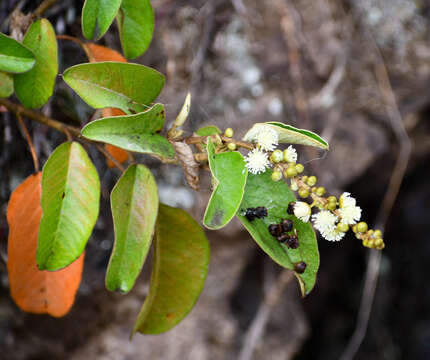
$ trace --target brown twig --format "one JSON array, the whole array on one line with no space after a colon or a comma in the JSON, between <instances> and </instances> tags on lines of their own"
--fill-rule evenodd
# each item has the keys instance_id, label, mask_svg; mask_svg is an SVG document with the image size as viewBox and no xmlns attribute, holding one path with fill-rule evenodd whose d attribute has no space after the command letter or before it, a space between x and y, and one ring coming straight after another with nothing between
<instances>
[{"instance_id":1,"label":"brown twig","mask_svg":"<svg viewBox=\"0 0 430 360\"><path fill-rule=\"evenodd\" d=\"M224 136L220 136L221 140L226 143L234 143L238 147L239 147L245 148L253 151L254 147L251 143L238 140ZM207 136L193 136L186 138L185 141L188 144L198 144L205 143L207 139Z\"/></svg>"},{"instance_id":2,"label":"brown twig","mask_svg":"<svg viewBox=\"0 0 430 360\"><path fill-rule=\"evenodd\" d=\"M55 0L44 0L34 12L34 17L39 17L50 7L57 1Z\"/></svg>"},{"instance_id":3,"label":"brown twig","mask_svg":"<svg viewBox=\"0 0 430 360\"><path fill-rule=\"evenodd\" d=\"M72 126L67 125L46 116L33 110L27 109L20 105L10 101L6 99L0 99L0 105L2 105L12 112L16 114L18 113L25 117L35 121L41 123L67 135L67 132L72 135L78 137L80 136L80 129Z\"/></svg>"},{"instance_id":4,"label":"brown twig","mask_svg":"<svg viewBox=\"0 0 430 360\"><path fill-rule=\"evenodd\" d=\"M256 346L261 339L273 308L279 303L281 296L287 285L291 282L294 277L294 272L285 268L278 277L276 281L269 289L266 293L263 300L251 325L248 329L239 355L238 360L251 360Z\"/></svg>"},{"instance_id":5,"label":"brown twig","mask_svg":"<svg viewBox=\"0 0 430 360\"><path fill-rule=\"evenodd\" d=\"M81 133L79 128L67 125L55 120L35 111L27 109L20 105L5 99L0 99L0 104L6 107L10 111L18 115L23 115L28 118L37 122L41 123L54 129L65 134L68 141L73 141L73 136L90 143L96 144L97 149L107 158L113 162L123 173L124 167L105 150L98 142L87 139L82 138Z\"/></svg>"},{"instance_id":6,"label":"brown twig","mask_svg":"<svg viewBox=\"0 0 430 360\"><path fill-rule=\"evenodd\" d=\"M369 35L370 43L374 49L377 57L377 62L375 65L375 74L378 82L378 86L390 120L391 127L400 145L399 153L392 173L390 179L388 187L379 210L375 226L383 231L390 214L398 193L407 168L412 146L411 142L404 125L391 84L386 66L381 53L371 33ZM381 255L379 251L371 251L368 259L367 266L366 277L355 329L343 353L340 358L342 360L350 360L354 358L366 334L376 290L380 267Z\"/></svg>"},{"instance_id":7,"label":"brown twig","mask_svg":"<svg viewBox=\"0 0 430 360\"><path fill-rule=\"evenodd\" d=\"M33 160L34 168L36 173L39 172L39 163L33 143L30 135L22 117L20 113L16 113L16 116L20 126L22 132L28 144L31 155Z\"/></svg>"}]
</instances>

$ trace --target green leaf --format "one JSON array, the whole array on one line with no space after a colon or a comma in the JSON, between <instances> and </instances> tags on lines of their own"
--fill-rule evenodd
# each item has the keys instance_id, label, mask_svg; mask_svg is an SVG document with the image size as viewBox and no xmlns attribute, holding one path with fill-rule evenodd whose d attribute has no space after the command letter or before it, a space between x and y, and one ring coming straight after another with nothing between
<instances>
[{"instance_id":1,"label":"green leaf","mask_svg":"<svg viewBox=\"0 0 430 360\"><path fill-rule=\"evenodd\" d=\"M325 150L329 150L329 144L317 134L309 130L299 129L289 125L278 122L267 122L265 123L256 123L246 134L243 139L246 141L252 141L255 135L259 130L260 126L267 126L273 129L278 133L279 139L279 143L284 143L297 144L318 147Z\"/></svg>"},{"instance_id":2,"label":"green leaf","mask_svg":"<svg viewBox=\"0 0 430 360\"><path fill-rule=\"evenodd\" d=\"M219 134L223 133L222 132L217 126L205 126L196 131L196 134L199 136L209 136Z\"/></svg>"},{"instance_id":3,"label":"green leaf","mask_svg":"<svg viewBox=\"0 0 430 360\"><path fill-rule=\"evenodd\" d=\"M10 74L2 72L0 72L0 98L6 98L13 94L14 89L13 84L13 78Z\"/></svg>"},{"instance_id":4,"label":"green leaf","mask_svg":"<svg viewBox=\"0 0 430 360\"><path fill-rule=\"evenodd\" d=\"M123 0L117 16L117 21L123 52L126 58L133 59L143 54L147 49L152 39L154 28L154 12L150 0L142 0L138 1L132 0Z\"/></svg>"},{"instance_id":5,"label":"green leaf","mask_svg":"<svg viewBox=\"0 0 430 360\"><path fill-rule=\"evenodd\" d=\"M113 107L119 108L128 114L146 111L150 103L154 101L161 91L164 85L164 76L155 70L146 66L137 64L116 62L99 62L97 63L88 63L72 66L65 71L63 76L64 80L86 103L95 108Z\"/></svg>"},{"instance_id":6,"label":"green leaf","mask_svg":"<svg viewBox=\"0 0 430 360\"><path fill-rule=\"evenodd\" d=\"M34 56L32 52L20 43L14 39L9 37L2 33L0 33L0 71L12 73L20 73L28 71L33 67L36 61Z\"/></svg>"},{"instance_id":7,"label":"green leaf","mask_svg":"<svg viewBox=\"0 0 430 360\"><path fill-rule=\"evenodd\" d=\"M86 125L82 130L83 136L89 139L103 142L111 144L126 150L142 153L152 153L167 158L175 158L175 152L172 146L166 138L157 134L163 127L165 116L164 106L161 104L156 104L151 108L144 112L133 115L110 117L97 120Z\"/></svg>"},{"instance_id":8,"label":"green leaf","mask_svg":"<svg viewBox=\"0 0 430 360\"><path fill-rule=\"evenodd\" d=\"M209 137L207 146L209 166L215 181L214 187L215 187L205 211L203 223L208 229L219 229L227 225L237 212L242 200L247 177L247 170L245 166L245 162L243 157L240 153L235 151L231 152L215 153L215 146Z\"/></svg>"},{"instance_id":9,"label":"green leaf","mask_svg":"<svg viewBox=\"0 0 430 360\"><path fill-rule=\"evenodd\" d=\"M46 19L40 19L33 23L28 30L23 40L23 44L31 50L34 54L36 59L36 63L32 69L25 73L14 75L14 85L16 94L21 103L28 108L38 108L42 106L46 103L53 93L56 77L58 72L57 43L55 33L50 22Z\"/></svg>"},{"instance_id":10,"label":"green leaf","mask_svg":"<svg viewBox=\"0 0 430 360\"><path fill-rule=\"evenodd\" d=\"M158 334L168 331L177 324L191 311L201 292L207 275L209 259L209 244L202 229L192 217L183 210L160 204L154 241L154 258L149 293L143 305L135 324L132 335L138 331L145 334Z\"/></svg>"},{"instance_id":11,"label":"green leaf","mask_svg":"<svg viewBox=\"0 0 430 360\"><path fill-rule=\"evenodd\" d=\"M289 203L296 200L294 195L285 182L281 181L275 183L271 178L271 171L267 170L265 173L258 175L249 174L242 203L238 214L238 218L249 232L260 247L276 262L280 265L289 269L293 269L293 264L297 262L304 261L307 266L304 274L297 274L303 283L304 287L302 290L303 296L309 293L314 286L319 265L319 255L317 242L315 234L310 224L303 222L292 215L288 215L286 211ZM297 231L299 246L297 249L289 249L285 245L280 243L268 232L268 225L278 223L283 219L291 219L294 223L294 227ZM267 208L268 212L268 216L262 219L255 219L249 222L246 217L241 214L248 208L253 207L263 206Z\"/></svg>"},{"instance_id":12,"label":"green leaf","mask_svg":"<svg viewBox=\"0 0 430 360\"><path fill-rule=\"evenodd\" d=\"M130 166L118 181L111 193L111 204L115 234L115 243L109 263L105 281L107 289L111 291L120 291L125 293L131 290L141 270L150 247L158 211L158 197L156 181L148 168L140 164Z\"/></svg>"},{"instance_id":13,"label":"green leaf","mask_svg":"<svg viewBox=\"0 0 430 360\"><path fill-rule=\"evenodd\" d=\"M76 142L66 142L57 147L51 155L43 168L41 205L43 214L40 225L36 258L38 269L54 271L66 267L79 257L83 251L98 217L100 192L100 182L95 168L82 146Z\"/></svg>"},{"instance_id":14,"label":"green leaf","mask_svg":"<svg viewBox=\"0 0 430 360\"><path fill-rule=\"evenodd\" d=\"M92 40L93 38L100 39L106 32L115 18L121 4L121 0L86 0L82 10L82 30L83 34L87 39Z\"/></svg>"}]
</instances>

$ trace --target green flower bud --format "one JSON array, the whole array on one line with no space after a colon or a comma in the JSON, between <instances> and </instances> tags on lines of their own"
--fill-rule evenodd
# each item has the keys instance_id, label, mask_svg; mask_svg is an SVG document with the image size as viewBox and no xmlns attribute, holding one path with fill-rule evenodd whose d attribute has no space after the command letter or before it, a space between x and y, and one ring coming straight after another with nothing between
<instances>
[{"instance_id":1,"label":"green flower bud","mask_svg":"<svg viewBox=\"0 0 430 360\"><path fill-rule=\"evenodd\" d=\"M326 205L326 209L332 211L334 211L335 210L337 206L336 203L330 202L329 201Z\"/></svg>"},{"instance_id":2,"label":"green flower bud","mask_svg":"<svg viewBox=\"0 0 430 360\"><path fill-rule=\"evenodd\" d=\"M356 224L352 226L352 229L354 233L357 233L358 232L357 227L357 225Z\"/></svg>"},{"instance_id":3,"label":"green flower bud","mask_svg":"<svg viewBox=\"0 0 430 360\"><path fill-rule=\"evenodd\" d=\"M341 222L337 224L337 230L341 232L347 232L349 230L349 226L346 224Z\"/></svg>"},{"instance_id":4,"label":"green flower bud","mask_svg":"<svg viewBox=\"0 0 430 360\"><path fill-rule=\"evenodd\" d=\"M375 239L375 246L378 247L382 245L383 244L383 240L382 238L379 238Z\"/></svg>"},{"instance_id":5,"label":"green flower bud","mask_svg":"<svg viewBox=\"0 0 430 360\"><path fill-rule=\"evenodd\" d=\"M303 165L299 163L300 164L296 164L295 167L298 174L302 173L304 171L304 167Z\"/></svg>"},{"instance_id":6,"label":"green flower bud","mask_svg":"<svg viewBox=\"0 0 430 360\"><path fill-rule=\"evenodd\" d=\"M336 197L332 195L333 196L329 196L327 199L328 202L331 203L337 203L337 199Z\"/></svg>"},{"instance_id":7,"label":"green flower bud","mask_svg":"<svg viewBox=\"0 0 430 360\"><path fill-rule=\"evenodd\" d=\"M376 238L380 238L382 237L382 233L381 230L375 230L374 235Z\"/></svg>"},{"instance_id":8,"label":"green flower bud","mask_svg":"<svg viewBox=\"0 0 430 360\"><path fill-rule=\"evenodd\" d=\"M227 137L231 138L232 136L233 138L234 132L232 128L227 128L225 131L224 135Z\"/></svg>"},{"instance_id":9,"label":"green flower bud","mask_svg":"<svg viewBox=\"0 0 430 360\"><path fill-rule=\"evenodd\" d=\"M315 193L319 196L323 196L324 195L326 191L324 187L318 187L315 192L317 192Z\"/></svg>"},{"instance_id":10,"label":"green flower bud","mask_svg":"<svg viewBox=\"0 0 430 360\"><path fill-rule=\"evenodd\" d=\"M277 170L273 171L273 172L271 176L272 180L276 182L282 179L282 175L281 171Z\"/></svg>"},{"instance_id":11,"label":"green flower bud","mask_svg":"<svg viewBox=\"0 0 430 360\"><path fill-rule=\"evenodd\" d=\"M232 151L236 150L237 147L236 144L231 142L232 143L228 143L227 148Z\"/></svg>"},{"instance_id":12,"label":"green flower bud","mask_svg":"<svg viewBox=\"0 0 430 360\"><path fill-rule=\"evenodd\" d=\"M361 233L363 233L367 231L368 230L368 226L367 223L363 222L359 222L357 225L357 231Z\"/></svg>"},{"instance_id":13,"label":"green flower bud","mask_svg":"<svg viewBox=\"0 0 430 360\"><path fill-rule=\"evenodd\" d=\"M284 176L288 178L289 178L293 177L297 175L297 171L296 171L295 167L289 167L285 170L284 171Z\"/></svg>"},{"instance_id":14,"label":"green flower bud","mask_svg":"<svg viewBox=\"0 0 430 360\"><path fill-rule=\"evenodd\" d=\"M304 188L300 188L298 192L298 193L301 198L307 198L309 196L309 192L308 190Z\"/></svg>"},{"instance_id":15,"label":"green flower bud","mask_svg":"<svg viewBox=\"0 0 430 360\"><path fill-rule=\"evenodd\" d=\"M307 180L307 184L310 186L314 186L316 184L317 180L318 179L314 176L310 176Z\"/></svg>"},{"instance_id":16,"label":"green flower bud","mask_svg":"<svg viewBox=\"0 0 430 360\"><path fill-rule=\"evenodd\" d=\"M283 155L282 151L278 149L279 150L276 150L271 154L270 159L273 163L278 163L283 160Z\"/></svg>"},{"instance_id":17,"label":"green flower bud","mask_svg":"<svg viewBox=\"0 0 430 360\"><path fill-rule=\"evenodd\" d=\"M309 176L304 175L306 176L302 176L302 181L305 182L307 181L308 177Z\"/></svg>"}]
</instances>

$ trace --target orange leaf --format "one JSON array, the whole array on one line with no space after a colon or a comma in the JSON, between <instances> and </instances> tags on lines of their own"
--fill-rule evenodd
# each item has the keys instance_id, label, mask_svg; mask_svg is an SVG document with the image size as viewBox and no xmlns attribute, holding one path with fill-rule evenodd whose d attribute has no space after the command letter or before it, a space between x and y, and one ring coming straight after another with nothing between
<instances>
[{"instance_id":1,"label":"orange leaf","mask_svg":"<svg viewBox=\"0 0 430 360\"><path fill-rule=\"evenodd\" d=\"M86 52L90 62L111 61L128 62L121 54L116 51L109 48L91 43L87 43L83 45L85 52ZM105 144L105 148L109 153L113 157L121 164L128 159L128 153L124 150L117 147L109 144ZM103 108L102 111L102 117L120 116L125 114L124 112L118 109L114 108ZM110 169L116 166L110 159L107 159L107 164Z\"/></svg>"},{"instance_id":2,"label":"orange leaf","mask_svg":"<svg viewBox=\"0 0 430 360\"><path fill-rule=\"evenodd\" d=\"M122 149L110 144L105 144L104 146L107 152L120 163L122 164L124 162L128 159L128 152ZM115 164L109 159L107 159L107 165L110 169L111 168L115 167Z\"/></svg>"},{"instance_id":3,"label":"orange leaf","mask_svg":"<svg viewBox=\"0 0 430 360\"><path fill-rule=\"evenodd\" d=\"M83 47L90 61L90 62L113 61L124 62L128 61L118 52L109 48L91 43L85 43Z\"/></svg>"},{"instance_id":4,"label":"orange leaf","mask_svg":"<svg viewBox=\"0 0 430 360\"><path fill-rule=\"evenodd\" d=\"M73 304L81 279L84 261L84 253L69 266L56 272L40 271L36 265L36 251L39 227L42 211L40 203L41 197L41 172L30 176L15 189L10 198L7 213L7 219L9 226L8 251L8 260L7 264L11 296L15 302L23 311L40 314L46 313L55 317L61 317L68 313Z\"/></svg>"}]
</instances>

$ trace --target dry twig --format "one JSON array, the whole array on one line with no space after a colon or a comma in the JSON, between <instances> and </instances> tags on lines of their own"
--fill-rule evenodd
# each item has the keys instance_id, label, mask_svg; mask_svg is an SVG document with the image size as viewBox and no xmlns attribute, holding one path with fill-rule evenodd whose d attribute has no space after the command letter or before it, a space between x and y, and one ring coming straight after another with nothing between
<instances>
[{"instance_id":1,"label":"dry twig","mask_svg":"<svg viewBox=\"0 0 430 360\"><path fill-rule=\"evenodd\" d=\"M238 360L251 360L256 346L258 344L258 340L262 338L264 332L272 310L279 303L281 296L287 285L291 282L294 277L294 272L285 268L278 277L275 283L268 290L262 302L252 323L248 329L245 338Z\"/></svg>"},{"instance_id":2,"label":"dry twig","mask_svg":"<svg viewBox=\"0 0 430 360\"><path fill-rule=\"evenodd\" d=\"M400 147L399 153L392 174L390 178L389 185L379 210L375 226L383 231L390 214L398 193L407 168L412 146L411 142L405 128L390 81L386 66L381 53L371 33L369 33L369 41L374 49L377 57L377 62L375 65L375 73L378 83L379 90L383 99L390 122L391 127L399 143ZM353 334L350 339L348 344L340 358L342 360L350 360L354 358L366 334L375 293L379 274L381 255L380 251L371 250L368 260L365 282L358 315L356 327Z\"/></svg>"}]
</instances>

